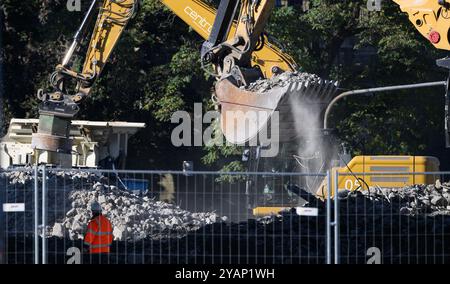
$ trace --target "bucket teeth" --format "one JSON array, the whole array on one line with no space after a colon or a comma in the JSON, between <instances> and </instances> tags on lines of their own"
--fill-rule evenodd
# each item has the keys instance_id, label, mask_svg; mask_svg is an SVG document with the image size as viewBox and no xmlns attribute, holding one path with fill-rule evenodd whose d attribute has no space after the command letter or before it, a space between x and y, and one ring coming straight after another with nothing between
<instances>
[{"instance_id":1,"label":"bucket teeth","mask_svg":"<svg viewBox=\"0 0 450 284\"><path fill-rule=\"evenodd\" d=\"M324 104L328 103L336 96L338 84L334 81L322 80L314 82L309 81L301 82L295 82L289 83L285 97L293 95L295 96L292 98L297 98L306 101L314 102Z\"/></svg>"}]
</instances>

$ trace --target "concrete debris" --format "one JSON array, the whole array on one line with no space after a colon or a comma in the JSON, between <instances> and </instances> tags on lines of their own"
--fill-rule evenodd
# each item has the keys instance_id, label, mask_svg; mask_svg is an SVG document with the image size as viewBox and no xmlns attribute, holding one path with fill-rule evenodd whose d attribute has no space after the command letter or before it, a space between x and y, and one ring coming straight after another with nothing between
<instances>
[{"instance_id":1,"label":"concrete debris","mask_svg":"<svg viewBox=\"0 0 450 284\"><path fill-rule=\"evenodd\" d=\"M432 185L418 185L402 188L395 188L371 189L367 191L363 191L356 193L351 193L347 194L347 198L356 194L361 194L367 198L374 201L387 201L388 203L392 203L391 206L398 209L400 214L414 215L423 214L450 214L450 211L447 206L450 205L450 195L445 188L450 188L450 183L442 183L439 181Z\"/></svg>"},{"instance_id":2,"label":"concrete debris","mask_svg":"<svg viewBox=\"0 0 450 284\"><path fill-rule=\"evenodd\" d=\"M112 222L114 239L118 241L130 240L153 239L158 239L174 237L178 238L205 225L225 221L227 217L219 217L215 212L202 212L192 213L172 204L156 200L147 196L136 195L128 191L120 189L116 186L110 184L111 180L97 173L81 172L68 172L49 170L47 174L48 192L48 216L46 232L47 237L67 237L73 240L83 239L89 221L92 215L90 203L96 201L101 205L103 212ZM17 184L22 184L26 208L33 208L34 182L33 171L30 167L29 171L19 172L7 172L0 175L8 180L11 189L6 188L9 200L17 200ZM7 225L12 228L22 228L28 232L33 232L33 216L31 212L23 218L10 218Z\"/></svg>"},{"instance_id":3,"label":"concrete debris","mask_svg":"<svg viewBox=\"0 0 450 284\"><path fill-rule=\"evenodd\" d=\"M447 200L442 196L434 196L431 200L431 204L435 206L442 207L446 207L447 203ZM426 201L430 201L426 199L425 198L423 203L426 205L429 205L429 202L425 203Z\"/></svg>"},{"instance_id":4,"label":"concrete debris","mask_svg":"<svg viewBox=\"0 0 450 284\"><path fill-rule=\"evenodd\" d=\"M31 167L25 171L8 171L1 174L3 175L9 179L9 183L13 185L20 184L25 184L30 182L34 180L32 171Z\"/></svg>"},{"instance_id":5,"label":"concrete debris","mask_svg":"<svg viewBox=\"0 0 450 284\"><path fill-rule=\"evenodd\" d=\"M111 263L265 263L269 264L296 263L324 263L326 259L326 203L318 200L307 205L318 209L318 217L299 216L294 209L276 216L242 222L226 222L214 213L190 213L175 206L146 197L140 197L111 186L99 176L88 184L85 179L70 184L66 183L67 188L78 187L80 189L68 191L70 196L60 195L66 202L51 202L49 212L48 247L60 254L48 258L50 262L65 263L67 249L71 247L82 247L81 235L90 216L88 203L95 198L105 200L102 207L114 223L114 241L110 258ZM449 204L450 194L444 190L450 188L450 183L441 182L441 186L431 185L420 185L401 188L372 188L368 191L346 192L339 193L340 243L342 254L341 263L367 263L367 250L376 246L382 252L382 263L412 263L448 262L450 253L450 225ZM33 241L33 234L26 236L18 235L10 236L10 241L16 245L7 247L12 262L17 256L17 247L24 247ZM17 222L19 214L8 220L10 228L19 228L24 232L33 232L33 214L20 226ZM50 175L50 186L62 182ZM24 254L28 262L32 262L33 254ZM33 191L29 190L31 197L25 197L25 201L32 200ZM53 207L54 203L58 203L62 207ZM128 244L129 240L141 240ZM21 186L11 185L15 190ZM99 181L103 186L94 186ZM63 213L55 217L54 212ZM330 210L334 212L333 201ZM67 240L72 235L73 240Z\"/></svg>"},{"instance_id":6,"label":"concrete debris","mask_svg":"<svg viewBox=\"0 0 450 284\"><path fill-rule=\"evenodd\" d=\"M148 237L156 239L167 236L167 234L180 236L190 231L196 230L204 225L215 223L221 219L213 212L201 213L191 213L177 206L163 202L141 197L125 191L115 192L107 185L103 185L95 184L91 190L80 190L72 191L69 197L75 207L68 211L63 221L64 227L68 228L68 234L71 239L82 239L91 214L89 204L96 199L101 205L104 213L111 222L114 229L113 234L115 240L140 240ZM78 214L74 215L74 209ZM57 236L54 231L52 235Z\"/></svg>"},{"instance_id":7,"label":"concrete debris","mask_svg":"<svg viewBox=\"0 0 450 284\"><path fill-rule=\"evenodd\" d=\"M435 186L436 189L441 189L442 187L442 185L439 179L437 181L436 179Z\"/></svg>"},{"instance_id":8,"label":"concrete debris","mask_svg":"<svg viewBox=\"0 0 450 284\"><path fill-rule=\"evenodd\" d=\"M126 227L123 225L118 225L120 226L115 226L113 229L113 236L115 240L121 240L125 239L126 233Z\"/></svg>"},{"instance_id":9,"label":"concrete debris","mask_svg":"<svg viewBox=\"0 0 450 284\"><path fill-rule=\"evenodd\" d=\"M114 240L108 260L115 264L231 264L241 263L252 264L300 264L326 263L326 204L320 201L315 206L320 210L317 217L300 216L293 210L283 213L279 216L237 223L219 222L205 226L182 237L156 240L148 239L131 243ZM392 200L391 205L384 198L377 201L368 199L366 195L355 193L340 201L340 229L341 263L366 263L369 257L367 251L375 247L380 249L383 264L426 263L448 263L450 250L450 216L440 215L433 216L398 214L396 202ZM70 240L53 237L48 239L48 247L57 252L49 257L49 263L63 263L67 261L66 250L72 247L82 248L82 240ZM32 236L27 238L19 237L9 240L14 242L15 246L8 246L11 262L17 258L17 246L23 246L27 243L33 244ZM33 263L33 254L24 254L28 263ZM82 263L89 263L89 254L85 254ZM114 233L124 232L125 228L118 227Z\"/></svg>"},{"instance_id":10,"label":"concrete debris","mask_svg":"<svg viewBox=\"0 0 450 284\"><path fill-rule=\"evenodd\" d=\"M52 234L53 236L63 238L64 236L65 227L60 223L55 223L52 229Z\"/></svg>"},{"instance_id":11,"label":"concrete debris","mask_svg":"<svg viewBox=\"0 0 450 284\"><path fill-rule=\"evenodd\" d=\"M320 77L316 75L302 72L285 72L279 75L276 75L269 79L264 79L258 80L250 84L246 87L241 88L246 90L259 93L263 93L268 91L275 87L282 87L286 86L291 83L300 82L305 82L318 83L322 81Z\"/></svg>"}]
</instances>

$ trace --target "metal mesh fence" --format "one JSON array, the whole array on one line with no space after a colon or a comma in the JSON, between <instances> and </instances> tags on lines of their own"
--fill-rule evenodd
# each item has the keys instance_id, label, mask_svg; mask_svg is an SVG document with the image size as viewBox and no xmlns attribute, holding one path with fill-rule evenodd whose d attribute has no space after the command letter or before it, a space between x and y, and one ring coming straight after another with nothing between
<instances>
[{"instance_id":1,"label":"metal mesh fence","mask_svg":"<svg viewBox=\"0 0 450 284\"><path fill-rule=\"evenodd\" d=\"M63 170L39 168L36 173L31 167L0 172L1 202L3 206L0 217L0 254L2 263L99 263L138 264L142 263L201 264L283 264L326 263L448 263L450 252L448 247L450 228L450 173L364 173L317 175L271 173L233 173L81 170L77 169ZM90 206L94 200L100 203L104 214L112 223L114 239L109 254L101 255L91 254L83 242L92 214ZM320 199L304 190L310 178L322 180L329 197ZM374 186L367 186L366 180L377 181ZM403 186L398 186L399 177L405 179ZM338 189L339 193L335 199L334 192ZM397 186L391 186L395 179Z\"/></svg>"},{"instance_id":2,"label":"metal mesh fence","mask_svg":"<svg viewBox=\"0 0 450 284\"><path fill-rule=\"evenodd\" d=\"M0 172L0 202L2 206L0 214L0 231L2 232L0 239L1 263L26 263L24 264L34 263L36 254L35 249L34 237L35 233L35 223L36 223L34 211L35 207L35 189L40 189L40 184L35 184L34 174L33 170L23 168Z\"/></svg>"},{"instance_id":3,"label":"metal mesh fence","mask_svg":"<svg viewBox=\"0 0 450 284\"><path fill-rule=\"evenodd\" d=\"M233 173L136 171L58 170L48 169L38 175L39 187L44 188L45 200L39 198L39 214L45 217L38 222L41 228L45 227L45 240L39 232L39 254L43 254L42 263L126 263L223 264L326 263L326 211L323 203L316 203L312 195L303 195L301 199L298 194L306 179L313 175L264 173ZM101 204L104 214L112 223L114 240L107 255L101 256L90 254L82 241L92 216L90 205L95 200ZM33 213L24 222L30 225L24 237L8 232L15 247L7 247L9 263L33 263ZM25 174L27 180L21 187L8 189L16 194L23 192L33 197L34 176L32 170ZM298 212L294 208L305 204L308 199L314 214ZM281 214L264 217L270 210L277 212L284 208L288 211ZM11 187L11 178L4 178L7 188ZM14 201L28 203L23 196ZM11 254L21 254L21 259L14 259ZM322 180L326 175L314 175ZM18 224L10 224L11 229ZM31 254L21 253L28 250ZM35 208L27 206L27 210ZM17 212L12 216L19 216Z\"/></svg>"},{"instance_id":4,"label":"metal mesh fence","mask_svg":"<svg viewBox=\"0 0 450 284\"><path fill-rule=\"evenodd\" d=\"M351 191L346 190L345 182L339 182L338 216L339 238L335 244L338 250L340 263L360 263L413 264L422 263L426 264L443 263L449 263L450 243L450 193L449 195L450 185L446 183L450 177L449 173L357 173L337 176L336 180L343 177L351 179L355 177L359 179L358 187ZM398 182L400 179L404 180L404 187L393 187L389 185L394 181ZM367 187L366 183L369 179L378 182L377 186ZM426 184L417 184L411 180L423 179ZM351 183L347 181L347 187Z\"/></svg>"}]
</instances>

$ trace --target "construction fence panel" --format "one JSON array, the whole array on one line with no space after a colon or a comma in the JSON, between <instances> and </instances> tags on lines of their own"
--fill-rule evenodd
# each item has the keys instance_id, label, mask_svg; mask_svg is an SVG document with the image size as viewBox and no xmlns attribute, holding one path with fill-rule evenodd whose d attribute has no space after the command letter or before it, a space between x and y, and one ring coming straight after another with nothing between
<instances>
[{"instance_id":1,"label":"construction fence panel","mask_svg":"<svg viewBox=\"0 0 450 284\"><path fill-rule=\"evenodd\" d=\"M64 170L46 169L46 199L46 263L62 263L161 264L272 264L327 263L327 213L325 201L318 200L310 194L301 193L308 179L328 180L325 175L266 173L171 172L151 171ZM112 224L114 241L107 256L90 255L82 241L91 217L90 205L93 200L98 201ZM269 209L287 206L289 211L269 217L254 217L255 212L263 213ZM307 202L307 209L290 209Z\"/></svg>"},{"instance_id":2,"label":"construction fence panel","mask_svg":"<svg viewBox=\"0 0 450 284\"><path fill-rule=\"evenodd\" d=\"M32 264L36 262L37 254L40 247L36 247L36 235L39 224L35 220L36 200L36 194L35 190L40 190L41 186L41 182L35 178L36 173L34 168L17 168L13 170L4 170L0 171L0 202L1 206L0 211L0 262L8 264Z\"/></svg>"},{"instance_id":3,"label":"construction fence panel","mask_svg":"<svg viewBox=\"0 0 450 284\"><path fill-rule=\"evenodd\" d=\"M450 263L450 173L446 172L416 173L394 172L379 173L361 173L343 174L335 173L335 180L341 181L333 185L335 191L337 186L339 190L338 198L333 203L333 222L337 233L334 245L336 263L403 264L415 264L419 263L430 264ZM368 179L377 185L368 187L367 183ZM351 184L355 185L355 179L357 187L349 188ZM403 182L403 186L391 186Z\"/></svg>"},{"instance_id":4,"label":"construction fence panel","mask_svg":"<svg viewBox=\"0 0 450 284\"><path fill-rule=\"evenodd\" d=\"M268 173L231 173L85 170L76 169L62 170L41 167L37 169L23 168L0 172L1 201L0 224L0 261L4 263L149 263L200 264L357 263L449 263L450 201L450 172L416 173L363 173L320 175ZM90 204L94 199L101 204L104 214L112 221L114 239L109 255L100 257L89 254L82 242L91 216ZM303 190L311 179L319 179L329 186L325 200L315 198ZM272 217L255 217L255 213L284 206L292 209ZM365 186L368 180L376 186ZM338 198L334 198L335 191L339 189ZM398 186L403 181L405 186Z\"/></svg>"}]
</instances>

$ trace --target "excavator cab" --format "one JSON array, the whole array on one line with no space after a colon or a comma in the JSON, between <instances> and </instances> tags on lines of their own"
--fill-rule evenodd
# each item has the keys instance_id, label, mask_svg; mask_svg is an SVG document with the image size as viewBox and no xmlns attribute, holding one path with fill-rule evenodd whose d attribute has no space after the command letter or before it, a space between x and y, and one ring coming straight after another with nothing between
<instances>
[{"instance_id":1,"label":"excavator cab","mask_svg":"<svg viewBox=\"0 0 450 284\"><path fill-rule=\"evenodd\" d=\"M334 136L318 128L316 132L305 133L301 136L292 136L292 140L281 142L278 155L271 157L263 157L261 153L262 147L250 147L245 150L246 157L243 161L250 173L258 172L262 174L257 175L249 174L246 181L247 207L255 217L262 217L278 213L292 208L314 206L318 189L324 181L327 170L335 166L341 151Z\"/></svg>"}]
</instances>

